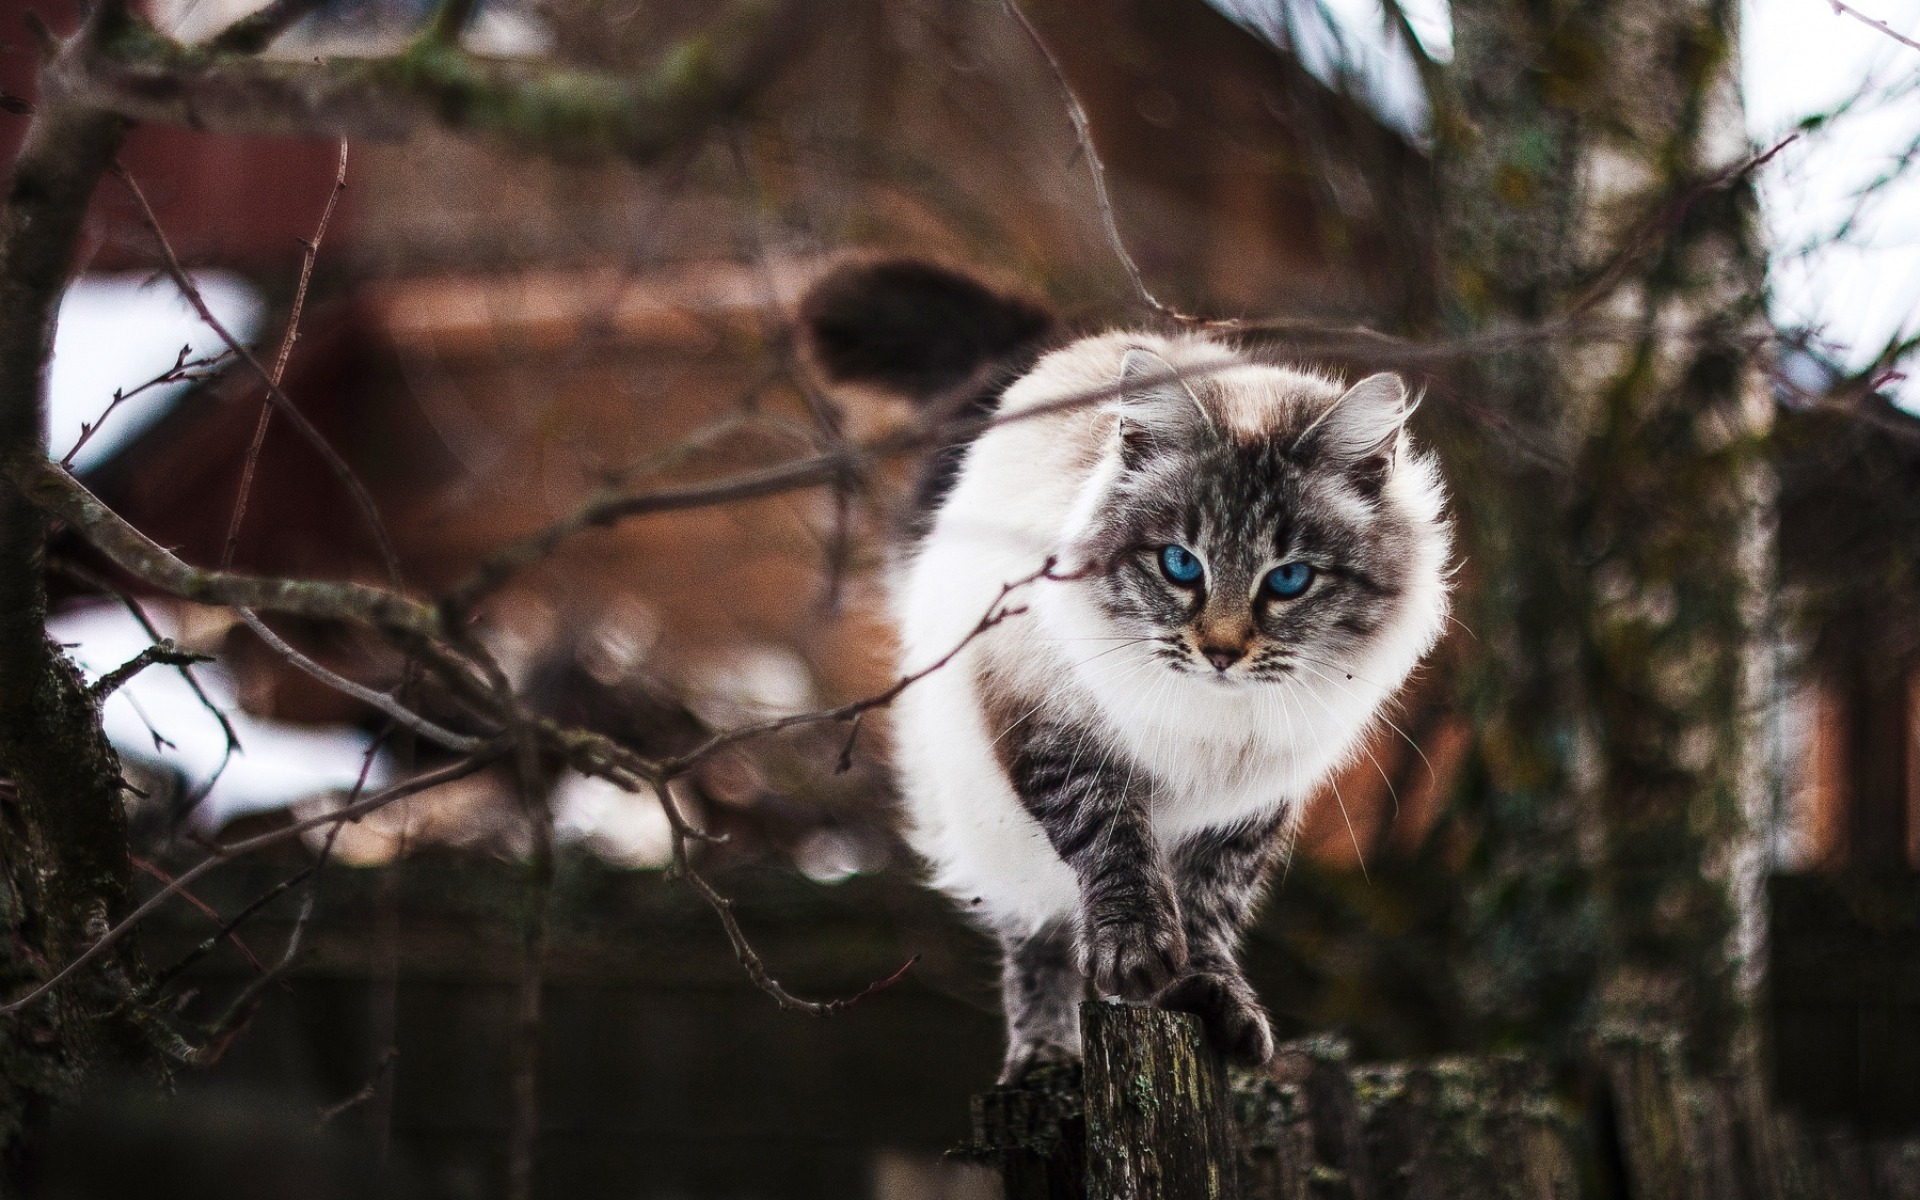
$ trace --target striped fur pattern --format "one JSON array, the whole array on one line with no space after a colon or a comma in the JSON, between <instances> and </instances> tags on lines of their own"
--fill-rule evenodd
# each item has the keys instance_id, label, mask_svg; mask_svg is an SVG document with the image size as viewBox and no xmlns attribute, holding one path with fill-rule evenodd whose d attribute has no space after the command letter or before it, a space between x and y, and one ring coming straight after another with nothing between
<instances>
[{"instance_id":1,"label":"striped fur pattern","mask_svg":"<svg viewBox=\"0 0 1920 1200\"><path fill-rule=\"evenodd\" d=\"M1198 1013L1218 1047L1239 1061L1264 1062L1273 1048L1267 1017L1236 963L1236 948L1266 878L1310 798L1352 753L1379 710L1431 647L1446 616L1448 539L1438 472L1404 432L1411 401L1397 377L1378 374L1347 387L1320 373L1273 365L1209 337L1111 332L1045 354L998 399L1002 420L966 447L955 480L895 569L891 592L908 672L952 654L1008 582L1057 565L1022 598L1026 606L901 696L894 709L894 749L913 842L937 882L1002 938L1009 1044L1003 1079L1079 1054L1076 1004L1086 990ZM1170 545L1192 554L1194 578L1175 580L1164 559ZM1307 586L1279 596L1275 571L1302 572Z\"/></svg>"}]
</instances>

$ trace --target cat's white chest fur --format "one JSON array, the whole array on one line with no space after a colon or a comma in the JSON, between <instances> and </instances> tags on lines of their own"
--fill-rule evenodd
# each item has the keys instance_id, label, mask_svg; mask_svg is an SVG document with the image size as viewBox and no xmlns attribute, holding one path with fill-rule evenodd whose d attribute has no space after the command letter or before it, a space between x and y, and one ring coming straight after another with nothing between
<instances>
[{"instance_id":1,"label":"cat's white chest fur","mask_svg":"<svg viewBox=\"0 0 1920 1200\"><path fill-rule=\"evenodd\" d=\"M1016 722L1038 719L1041 706L1052 719L1073 719L1089 731L1075 768L1118 773L1145 791L1155 839L1168 848L1203 830L1256 820L1284 806L1295 819L1332 764L1345 757L1368 714L1350 709L1317 712L1278 691L1179 675L1136 653L1085 651L1086 643L1055 640L1031 611L1005 622L901 698L895 714L895 743L913 846L934 867L935 883L998 926L1030 932L1077 914L1078 882L1008 782L996 743L1017 731L988 725L977 676L982 660L992 659L1000 681L1041 699L1015 716Z\"/></svg>"},{"instance_id":2,"label":"cat's white chest fur","mask_svg":"<svg viewBox=\"0 0 1920 1200\"><path fill-rule=\"evenodd\" d=\"M1446 538L1438 479L1427 459L1405 458L1376 501L1418 532L1399 555L1403 584L1379 603L1380 633L1335 664L1301 658L1283 681L1216 677L1206 669L1174 669L1147 639L1119 635L1073 555L1116 470L1112 406L1046 407L1057 397L1096 393L1121 375L1122 356L1140 346L1183 370L1214 371L1224 398L1209 419L1227 427L1265 421L1301 381L1329 389L1327 381L1244 364L1231 350L1204 341L1111 335L1087 340L1045 359L1003 397L1001 423L978 438L930 531L893 577L893 609L902 637L902 670L912 672L945 662L899 697L894 710L895 755L912 845L932 865L936 883L1002 931L1031 932L1079 913L1080 884L1014 790L998 746L1022 721L1043 719L1086 732L1068 772L1105 773L1131 795L1144 790L1153 836L1164 850L1199 832L1254 821L1284 808L1292 819L1354 749L1385 700L1432 645L1444 616ZM1023 609L980 635L975 628L998 602ZM1002 599L1004 585L1031 577L1051 560L1064 578L1037 579Z\"/></svg>"}]
</instances>

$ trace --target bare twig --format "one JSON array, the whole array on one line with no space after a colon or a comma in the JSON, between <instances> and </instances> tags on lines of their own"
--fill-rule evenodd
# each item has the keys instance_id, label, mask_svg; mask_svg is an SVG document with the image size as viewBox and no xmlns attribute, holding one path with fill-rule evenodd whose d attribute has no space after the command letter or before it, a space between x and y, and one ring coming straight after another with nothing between
<instances>
[{"instance_id":1,"label":"bare twig","mask_svg":"<svg viewBox=\"0 0 1920 1200\"><path fill-rule=\"evenodd\" d=\"M832 481L841 469L841 460L851 456L846 452L833 452L749 472L722 481L637 493L608 488L573 514L513 544L486 560L465 583L453 590L442 603L443 610L458 619L517 572L552 554L562 543L586 529L610 526L630 516L722 505L820 486Z\"/></svg>"},{"instance_id":2,"label":"bare twig","mask_svg":"<svg viewBox=\"0 0 1920 1200\"><path fill-rule=\"evenodd\" d=\"M200 317L243 362L265 383L269 399L281 411L322 460L353 499L374 538L391 585L397 590L402 586L398 556L370 493L345 461L281 389L272 372L217 319L182 266L143 192L118 161L110 169L135 201L143 223L159 249L166 272Z\"/></svg>"},{"instance_id":3,"label":"bare twig","mask_svg":"<svg viewBox=\"0 0 1920 1200\"><path fill-rule=\"evenodd\" d=\"M719 918L737 959L751 982L784 1009L824 1017L836 1014L902 979L920 957L915 955L888 977L870 984L852 996L822 1002L805 1000L791 993L770 973L740 926L731 899L718 892L692 864L687 851L691 830L668 793L666 785L660 783L655 789L658 800L669 817L673 842L674 869L714 911Z\"/></svg>"},{"instance_id":4,"label":"bare twig","mask_svg":"<svg viewBox=\"0 0 1920 1200\"><path fill-rule=\"evenodd\" d=\"M1195 324L1214 324L1209 319L1185 313L1158 299L1149 288L1139 267L1127 247L1107 184L1105 167L1099 156L1088 117L1061 64L1037 29L1015 0L1002 0L1003 6L1017 22L1048 65L1068 110L1081 154L1087 163L1099 211L1110 246L1123 266L1138 297L1153 310L1181 322Z\"/></svg>"},{"instance_id":5,"label":"bare twig","mask_svg":"<svg viewBox=\"0 0 1920 1200\"><path fill-rule=\"evenodd\" d=\"M264 974L269 970L238 935L236 931L240 918L233 922L226 922L215 908L187 889L181 887L180 895L192 906L221 926L221 935L228 939L258 971ZM132 862L135 867L165 885L175 882L170 875L156 864L139 856L132 856ZM269 891L261 901L269 900L285 888L277 888ZM260 905L249 905L242 913L257 911Z\"/></svg>"},{"instance_id":6,"label":"bare twig","mask_svg":"<svg viewBox=\"0 0 1920 1200\"><path fill-rule=\"evenodd\" d=\"M873 709L887 706L911 687L947 666L977 639L1009 619L1027 612L1026 606L1009 606L1005 603L1012 594L1040 581L1065 581L1086 576L1090 571L1061 574L1055 572L1056 561L1050 557L1040 568L1026 576L1004 584L977 623L938 659L915 671L903 675L883 691L837 707L765 720L717 733L683 755L662 761L656 769L667 779L684 772L700 760L724 748L748 740L807 724L855 719Z\"/></svg>"},{"instance_id":7,"label":"bare twig","mask_svg":"<svg viewBox=\"0 0 1920 1200\"><path fill-rule=\"evenodd\" d=\"M1920 50L1920 42L1894 30L1883 20L1873 18L1846 4L1839 0L1827 0L1835 14L1848 16L1879 31L1888 37L1912 49Z\"/></svg>"},{"instance_id":8,"label":"bare twig","mask_svg":"<svg viewBox=\"0 0 1920 1200\"><path fill-rule=\"evenodd\" d=\"M176 816L192 811L211 791L235 754L242 751L240 739L229 717L211 699L188 664L179 664L176 669L202 706L220 726L225 740L222 760L212 775L180 809ZM163 636L137 599L95 574L67 560L59 559L52 562L53 569L103 594L115 597L155 643L163 641Z\"/></svg>"},{"instance_id":9,"label":"bare twig","mask_svg":"<svg viewBox=\"0 0 1920 1200\"><path fill-rule=\"evenodd\" d=\"M410 711L391 697L341 676L303 654L277 635L254 613L244 608L235 609L240 619L277 654L317 680L382 712L399 724L444 747L463 753L474 753L489 744L489 739L462 735L443 728Z\"/></svg>"},{"instance_id":10,"label":"bare twig","mask_svg":"<svg viewBox=\"0 0 1920 1200\"><path fill-rule=\"evenodd\" d=\"M274 389L280 386L292 351L298 339L300 322L316 258L341 195L345 191L349 143L343 139L340 143L336 178L312 238L304 242L302 264L283 339L273 365L268 385ZM263 398L252 441L247 452L220 562L220 570L230 569L236 551L260 455L271 420L273 405L270 398Z\"/></svg>"},{"instance_id":11,"label":"bare twig","mask_svg":"<svg viewBox=\"0 0 1920 1200\"><path fill-rule=\"evenodd\" d=\"M62 467L70 467L74 459L121 404L153 388L180 382L194 381L210 377L215 372L211 370L231 355L231 351L189 360L191 346L182 346L175 363L147 381L129 390L116 390L107 407L93 423L82 423L80 436L59 461Z\"/></svg>"},{"instance_id":12,"label":"bare twig","mask_svg":"<svg viewBox=\"0 0 1920 1200\"><path fill-rule=\"evenodd\" d=\"M446 626L459 626L476 605L518 572L551 555L569 539L588 529L610 526L627 517L718 506L827 485L873 461L910 454L957 437L969 437L991 428L1037 419L1112 400L1134 385L1117 381L1010 412L934 420L862 444L846 443L837 449L713 481L636 493L613 487L603 488L573 513L493 554L441 601ZM969 397L983 380L972 377L924 405L930 414L952 411L946 400ZM1195 381L1227 368L1224 364L1182 369L1179 377Z\"/></svg>"},{"instance_id":13,"label":"bare twig","mask_svg":"<svg viewBox=\"0 0 1920 1200\"><path fill-rule=\"evenodd\" d=\"M263 51L307 16L324 6L327 0L272 0L266 6L232 23L204 43L205 49L215 54L251 55Z\"/></svg>"},{"instance_id":14,"label":"bare twig","mask_svg":"<svg viewBox=\"0 0 1920 1200\"><path fill-rule=\"evenodd\" d=\"M348 1111L372 1099L376 1094L398 1055L398 1047L388 1046L381 1054L367 1082L352 1095L334 1104L321 1107L317 1113L317 1125L323 1128Z\"/></svg>"},{"instance_id":15,"label":"bare twig","mask_svg":"<svg viewBox=\"0 0 1920 1200\"><path fill-rule=\"evenodd\" d=\"M405 797L463 778L491 765L505 749L495 742L477 753L447 767L415 777L355 803L236 842L215 846L207 856L184 872L110 928L60 970L15 1001L0 1006L0 1016L12 1016L44 997L115 943L166 900L214 868L226 862L294 838L312 828L351 821Z\"/></svg>"},{"instance_id":16,"label":"bare twig","mask_svg":"<svg viewBox=\"0 0 1920 1200\"><path fill-rule=\"evenodd\" d=\"M158 663L181 667L214 660L210 657L185 651L170 640L163 638L141 650L134 658L106 673L88 689L95 703L102 701L148 667Z\"/></svg>"},{"instance_id":17,"label":"bare twig","mask_svg":"<svg viewBox=\"0 0 1920 1200\"><path fill-rule=\"evenodd\" d=\"M1625 239L1622 247L1588 287L1566 307L1564 319L1571 324L1614 292L1630 270L1649 253L1669 243L1672 236L1695 206L1709 195L1736 186L1770 162L1802 135L1792 133L1695 183L1684 191L1669 198L1641 220Z\"/></svg>"},{"instance_id":18,"label":"bare twig","mask_svg":"<svg viewBox=\"0 0 1920 1200\"><path fill-rule=\"evenodd\" d=\"M143 1003L158 995L165 986L208 954L224 940L231 940L263 971L267 971L237 937L238 928L280 896L310 877L316 869L310 865L299 870L259 896L222 924L219 929L171 965L154 976L135 1000ZM163 877L163 883L173 881Z\"/></svg>"}]
</instances>

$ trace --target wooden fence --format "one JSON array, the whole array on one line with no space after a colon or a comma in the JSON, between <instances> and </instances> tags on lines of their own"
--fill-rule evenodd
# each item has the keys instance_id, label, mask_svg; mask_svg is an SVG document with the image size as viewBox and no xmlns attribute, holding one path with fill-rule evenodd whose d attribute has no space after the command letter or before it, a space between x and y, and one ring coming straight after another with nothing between
<instances>
[{"instance_id":1,"label":"wooden fence","mask_svg":"<svg viewBox=\"0 0 1920 1200\"><path fill-rule=\"evenodd\" d=\"M1700 1080L1686 1075L1658 1042L1622 1037L1598 1049L1579 1095L1553 1089L1546 1072L1519 1056L1447 1058L1411 1065L1354 1065L1337 1039L1286 1043L1270 1067L1257 1074L1224 1073L1205 1047L1194 1018L1136 1006L1094 1003L1082 1007L1085 1070L1047 1068L1019 1088L999 1089L974 1097L972 1142L959 1152L996 1164L1010 1200L1809 1200L1920 1200L1920 1138L1866 1140L1840 1127L1821 1129L1774 1110L1755 1075Z\"/></svg>"}]
</instances>

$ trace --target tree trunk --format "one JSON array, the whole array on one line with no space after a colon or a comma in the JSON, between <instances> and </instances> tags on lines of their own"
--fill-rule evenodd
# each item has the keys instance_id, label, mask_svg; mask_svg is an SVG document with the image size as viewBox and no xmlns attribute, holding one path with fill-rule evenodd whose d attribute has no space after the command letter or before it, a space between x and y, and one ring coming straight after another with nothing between
<instances>
[{"instance_id":1,"label":"tree trunk","mask_svg":"<svg viewBox=\"0 0 1920 1200\"><path fill-rule=\"evenodd\" d=\"M1563 1055L1605 1031L1678 1037L1688 1062L1701 1069L1726 1062L1743 1025L1740 969L1758 934L1758 876L1747 806L1760 795L1754 712L1762 689L1755 635L1770 562L1764 479L1754 460L1769 406L1750 357L1761 313L1762 259L1756 247L1734 68L1736 6L1729 0L1608 0L1593 4L1463 0L1453 6L1457 53L1435 107L1445 310L1455 333L1602 320L1623 335L1542 341L1484 359L1468 389L1506 424L1452 429L1466 556L1478 584L1466 622L1487 637L1472 695L1480 734L1465 813L1479 844L1466 979L1493 1033L1518 1033Z\"/></svg>"},{"instance_id":2,"label":"tree trunk","mask_svg":"<svg viewBox=\"0 0 1920 1200\"><path fill-rule=\"evenodd\" d=\"M75 957L129 909L131 874L119 763L101 728L99 709L76 668L47 637L43 558L47 520L0 474L0 774L11 780L15 810L5 814L0 978L11 1001ZM45 456L45 386L55 321L91 195L121 144L124 120L74 106L62 93L63 58L42 70L40 105L15 163L0 231L0 468L27 456ZM146 1061L146 1041L124 1003L141 978L131 942L124 940L71 981L23 1013L0 1019L0 1191L22 1164L22 1135L96 1063Z\"/></svg>"}]
</instances>

